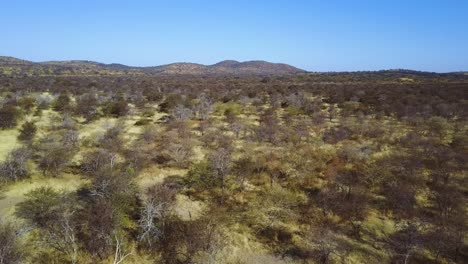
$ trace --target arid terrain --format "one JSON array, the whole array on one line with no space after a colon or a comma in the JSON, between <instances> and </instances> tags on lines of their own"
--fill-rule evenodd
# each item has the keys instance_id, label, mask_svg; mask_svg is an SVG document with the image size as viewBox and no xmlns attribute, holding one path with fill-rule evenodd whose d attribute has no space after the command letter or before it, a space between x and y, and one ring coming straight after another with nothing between
<instances>
[{"instance_id":1,"label":"arid terrain","mask_svg":"<svg viewBox=\"0 0 468 264\"><path fill-rule=\"evenodd\" d=\"M292 66L261 61L225 61L212 65L180 63L151 67L139 67L83 61L32 62L9 57L0 57L0 263L230 263L234 264L249 263L468 263L467 214L468 174L468 73L435 73L400 70L357 72L307 72Z\"/></svg>"}]
</instances>

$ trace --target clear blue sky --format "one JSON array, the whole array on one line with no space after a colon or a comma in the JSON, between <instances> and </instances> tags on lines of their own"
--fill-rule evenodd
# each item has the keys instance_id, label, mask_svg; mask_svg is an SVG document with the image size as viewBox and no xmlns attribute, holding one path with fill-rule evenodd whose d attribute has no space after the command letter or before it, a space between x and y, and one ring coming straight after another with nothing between
<instances>
[{"instance_id":1,"label":"clear blue sky","mask_svg":"<svg viewBox=\"0 0 468 264\"><path fill-rule=\"evenodd\" d=\"M366 1L308 0L247 0L219 1L197 0L190 1L172 0L163 1L73 0L0 0L0 21L1 25L0 54L36 61L80 59L93 60L108 63L115 62L138 66L145 66L184 61L211 64L225 59L246 60L256 59L287 63L312 71L376 70L380 69L403 68L442 72L468 70L468 0L370 0Z\"/></svg>"}]
</instances>

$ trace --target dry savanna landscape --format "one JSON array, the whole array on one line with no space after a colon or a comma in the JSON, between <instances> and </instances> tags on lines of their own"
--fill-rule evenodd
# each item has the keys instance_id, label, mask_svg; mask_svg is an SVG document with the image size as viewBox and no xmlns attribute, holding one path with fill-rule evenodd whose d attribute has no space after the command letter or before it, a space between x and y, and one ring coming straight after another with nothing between
<instances>
[{"instance_id":1,"label":"dry savanna landscape","mask_svg":"<svg viewBox=\"0 0 468 264\"><path fill-rule=\"evenodd\" d=\"M286 65L258 61L246 62L226 61L213 65L181 63L155 67L133 67L117 64L104 64L87 61L70 61L35 63L9 57L0 57L0 263L255 263L264 264L295 263L466 263L468 259L467 243L468 73L441 74L401 70L365 72L319 73L308 72Z\"/></svg>"}]
</instances>

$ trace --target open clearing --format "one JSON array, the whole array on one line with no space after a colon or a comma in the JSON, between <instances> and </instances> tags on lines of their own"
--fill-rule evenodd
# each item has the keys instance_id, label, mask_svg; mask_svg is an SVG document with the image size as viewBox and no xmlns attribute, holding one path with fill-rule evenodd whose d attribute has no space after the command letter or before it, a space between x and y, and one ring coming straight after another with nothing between
<instances>
[{"instance_id":1,"label":"open clearing","mask_svg":"<svg viewBox=\"0 0 468 264\"><path fill-rule=\"evenodd\" d=\"M65 174L57 178L37 176L33 176L29 179L16 182L11 184L6 187L4 191L0 195L0 216L7 219L12 217L15 209L15 205L19 203L24 200L25 194L34 189L42 187L51 187L57 190L61 190L69 192L77 189L80 185L86 182L77 175Z\"/></svg>"},{"instance_id":2,"label":"open clearing","mask_svg":"<svg viewBox=\"0 0 468 264\"><path fill-rule=\"evenodd\" d=\"M0 130L0 161L5 159L9 152L16 147L20 146L20 144L17 140L18 132L19 134L18 130L14 129L9 129L7 130Z\"/></svg>"}]
</instances>

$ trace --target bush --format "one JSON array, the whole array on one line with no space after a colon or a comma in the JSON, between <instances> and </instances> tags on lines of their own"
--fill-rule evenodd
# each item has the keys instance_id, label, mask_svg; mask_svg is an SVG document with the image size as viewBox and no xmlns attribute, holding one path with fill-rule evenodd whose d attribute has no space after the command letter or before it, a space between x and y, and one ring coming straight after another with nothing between
<instances>
[{"instance_id":1,"label":"bush","mask_svg":"<svg viewBox=\"0 0 468 264\"><path fill-rule=\"evenodd\" d=\"M20 129L20 133L18 137L19 140L27 141L32 139L35 135L37 131L37 127L36 126L33 122L29 121L28 121L24 123Z\"/></svg>"},{"instance_id":2,"label":"bush","mask_svg":"<svg viewBox=\"0 0 468 264\"><path fill-rule=\"evenodd\" d=\"M20 108L29 113L36 104L36 99L32 97L26 96L21 98L20 98L17 103Z\"/></svg>"},{"instance_id":3,"label":"bush","mask_svg":"<svg viewBox=\"0 0 468 264\"><path fill-rule=\"evenodd\" d=\"M11 224L3 223L0 222L0 263L16 264L22 263L21 260L23 255L19 241L17 233Z\"/></svg>"},{"instance_id":4,"label":"bush","mask_svg":"<svg viewBox=\"0 0 468 264\"><path fill-rule=\"evenodd\" d=\"M128 113L129 109L127 102L123 99L119 99L118 101L113 102L109 102L105 105L103 107L103 111L106 115L114 117L119 117L124 116Z\"/></svg>"},{"instance_id":5,"label":"bush","mask_svg":"<svg viewBox=\"0 0 468 264\"><path fill-rule=\"evenodd\" d=\"M67 142L63 142L64 139L57 135L53 135L49 137L44 139L38 146L39 153L38 166L42 170L43 174L47 174L58 175L61 170L67 165L74 155L76 150L73 145L68 144Z\"/></svg>"},{"instance_id":6,"label":"bush","mask_svg":"<svg viewBox=\"0 0 468 264\"><path fill-rule=\"evenodd\" d=\"M97 112L98 102L97 95L94 93L88 93L82 95L76 99L76 101L75 114L83 116L87 121L90 121L97 118L98 116L98 110Z\"/></svg>"},{"instance_id":7,"label":"bush","mask_svg":"<svg viewBox=\"0 0 468 264\"><path fill-rule=\"evenodd\" d=\"M53 108L56 112L57 111L61 112L70 110L71 100L71 99L68 94L64 93L61 93L54 102L53 104Z\"/></svg>"},{"instance_id":8,"label":"bush","mask_svg":"<svg viewBox=\"0 0 468 264\"><path fill-rule=\"evenodd\" d=\"M181 96L177 94L170 94L165 98L164 102L159 105L159 110L162 112L168 113L174 108L178 105L182 104L183 102L183 100Z\"/></svg>"},{"instance_id":9,"label":"bush","mask_svg":"<svg viewBox=\"0 0 468 264\"><path fill-rule=\"evenodd\" d=\"M213 187L217 185L217 179L213 173L213 171L208 162L199 162L201 163L194 164L190 169L187 175L185 184L190 188L196 188Z\"/></svg>"},{"instance_id":10,"label":"bush","mask_svg":"<svg viewBox=\"0 0 468 264\"><path fill-rule=\"evenodd\" d=\"M33 190L26 194L27 199L17 205L15 215L28 221L32 224L37 225L40 227L45 227L51 222L55 221L59 212L61 201L61 194L50 187L42 187Z\"/></svg>"},{"instance_id":11,"label":"bush","mask_svg":"<svg viewBox=\"0 0 468 264\"><path fill-rule=\"evenodd\" d=\"M116 124L118 125L112 127L107 130L103 137L99 140L99 144L98 145L103 148L116 152L120 150L123 146L124 145L124 141L123 137L124 129L123 125L119 124Z\"/></svg>"},{"instance_id":12,"label":"bush","mask_svg":"<svg viewBox=\"0 0 468 264\"><path fill-rule=\"evenodd\" d=\"M18 108L12 105L6 105L1 108L0 109L0 129L10 128L15 127L20 116L20 112Z\"/></svg>"},{"instance_id":13,"label":"bush","mask_svg":"<svg viewBox=\"0 0 468 264\"><path fill-rule=\"evenodd\" d=\"M0 181L4 181L4 182L13 180L17 180L25 178L29 176L29 170L27 164L30 154L28 150L24 148L19 148L11 151L8 155L5 161L0 164Z\"/></svg>"}]
</instances>

